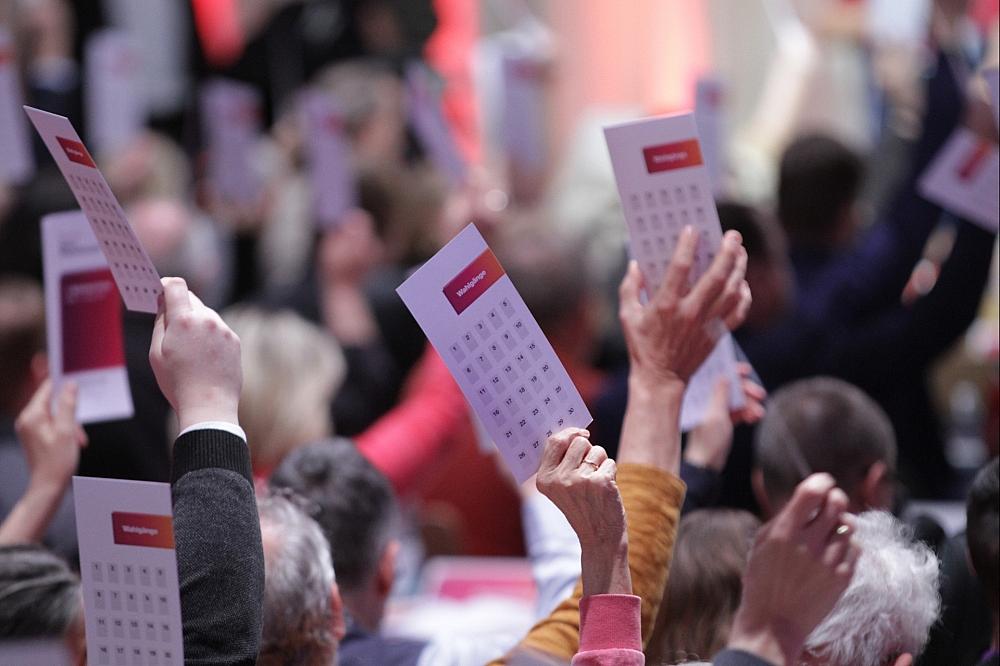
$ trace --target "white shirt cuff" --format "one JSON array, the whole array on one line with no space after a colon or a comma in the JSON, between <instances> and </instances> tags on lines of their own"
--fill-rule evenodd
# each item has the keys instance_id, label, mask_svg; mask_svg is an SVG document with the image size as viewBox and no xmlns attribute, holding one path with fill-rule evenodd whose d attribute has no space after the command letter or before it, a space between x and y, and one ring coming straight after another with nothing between
<instances>
[{"instance_id":1,"label":"white shirt cuff","mask_svg":"<svg viewBox=\"0 0 1000 666\"><path fill-rule=\"evenodd\" d=\"M197 430L203 430L212 429L226 431L241 438L245 442L247 442L247 437L245 431L238 425L229 422L219 421L204 421L192 425L186 428L179 433L178 438L190 432Z\"/></svg>"}]
</instances>

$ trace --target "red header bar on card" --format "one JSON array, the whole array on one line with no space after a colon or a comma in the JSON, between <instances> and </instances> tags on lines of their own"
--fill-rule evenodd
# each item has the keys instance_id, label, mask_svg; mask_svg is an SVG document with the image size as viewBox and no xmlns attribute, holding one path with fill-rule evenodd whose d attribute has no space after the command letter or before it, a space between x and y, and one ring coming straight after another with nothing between
<instances>
[{"instance_id":1,"label":"red header bar on card","mask_svg":"<svg viewBox=\"0 0 1000 666\"><path fill-rule=\"evenodd\" d=\"M990 142L983 140L979 140L963 161L958 171L958 176L960 180L968 180L974 177L978 171L980 166L984 164L991 151L991 146Z\"/></svg>"},{"instance_id":2,"label":"red header bar on card","mask_svg":"<svg viewBox=\"0 0 1000 666\"><path fill-rule=\"evenodd\" d=\"M159 515L118 512L112 512L114 542L119 545L126 545L170 549L174 548L174 540L171 515Z\"/></svg>"},{"instance_id":3,"label":"red header bar on card","mask_svg":"<svg viewBox=\"0 0 1000 666\"><path fill-rule=\"evenodd\" d=\"M57 136L56 138L59 144L70 161L89 167L96 168L95 164L86 148L81 142Z\"/></svg>"},{"instance_id":4,"label":"red header bar on card","mask_svg":"<svg viewBox=\"0 0 1000 666\"><path fill-rule=\"evenodd\" d=\"M505 274L504 270L491 250L487 249L473 261L454 278L445 285L443 293L459 315L493 284Z\"/></svg>"},{"instance_id":5,"label":"red header bar on card","mask_svg":"<svg viewBox=\"0 0 1000 666\"><path fill-rule=\"evenodd\" d=\"M643 152L648 172L653 173L701 165L703 162L697 138L688 140L644 148Z\"/></svg>"}]
</instances>

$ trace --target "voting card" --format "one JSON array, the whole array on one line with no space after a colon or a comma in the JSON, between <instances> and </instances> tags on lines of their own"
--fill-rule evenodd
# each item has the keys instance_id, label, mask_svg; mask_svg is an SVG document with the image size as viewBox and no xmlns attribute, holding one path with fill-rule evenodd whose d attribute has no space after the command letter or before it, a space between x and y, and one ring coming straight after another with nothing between
<instances>
[{"instance_id":1,"label":"voting card","mask_svg":"<svg viewBox=\"0 0 1000 666\"><path fill-rule=\"evenodd\" d=\"M11 640L5 639L0 642L0 666L72 666L74 662L67 648L65 639L19 639Z\"/></svg>"},{"instance_id":2,"label":"voting card","mask_svg":"<svg viewBox=\"0 0 1000 666\"><path fill-rule=\"evenodd\" d=\"M605 134L628 228L630 252L640 267L648 292L653 293L660 285L683 228L690 225L699 233L699 240L692 276L694 281L708 269L721 243L722 233L712 193L712 187L702 154L692 113L647 119L606 127ZM730 406L735 409L743 406L744 400L731 336L727 332L688 383L681 411L681 429L686 431L701 423L712 396L714 386L720 378L729 379Z\"/></svg>"},{"instance_id":3,"label":"voting card","mask_svg":"<svg viewBox=\"0 0 1000 666\"><path fill-rule=\"evenodd\" d=\"M344 118L338 102L330 93L319 90L305 92L300 99L300 109L303 131L303 139L308 165L310 186L314 212L318 225L323 228L331 228L341 221L345 212L356 205L356 188L353 170L351 146L345 132Z\"/></svg>"},{"instance_id":4,"label":"voting card","mask_svg":"<svg viewBox=\"0 0 1000 666\"><path fill-rule=\"evenodd\" d=\"M78 211L46 215L41 222L46 304L46 315L49 373L53 383L53 397L57 396L61 385L66 381L73 381L78 385L77 421L85 423L130 418L134 412L125 362L121 307L113 276L85 215Z\"/></svg>"},{"instance_id":5,"label":"voting card","mask_svg":"<svg viewBox=\"0 0 1000 666\"><path fill-rule=\"evenodd\" d=\"M260 175L254 168L254 154L261 134L262 104L260 93L250 85L223 79L215 79L202 86L200 102L203 128L208 154L208 178L216 196L225 201L249 205L257 202L260 195Z\"/></svg>"},{"instance_id":6,"label":"voting card","mask_svg":"<svg viewBox=\"0 0 1000 666\"><path fill-rule=\"evenodd\" d=\"M720 79L709 77L701 77L696 83L694 112L700 144L714 195L722 195L725 187L725 149L723 129L723 111L724 89Z\"/></svg>"},{"instance_id":7,"label":"voting card","mask_svg":"<svg viewBox=\"0 0 1000 666\"><path fill-rule=\"evenodd\" d=\"M84 95L88 141L99 156L110 154L123 149L142 132L145 120L145 113L138 94L139 56L127 34L122 30L107 29L96 32L88 38L85 51L85 78Z\"/></svg>"},{"instance_id":8,"label":"voting card","mask_svg":"<svg viewBox=\"0 0 1000 666\"><path fill-rule=\"evenodd\" d=\"M20 184L28 180L33 174L35 168L27 125L21 111L22 93L18 72L18 64L16 60L14 42L10 33L4 26L0 24L0 146L2 146L2 159L0 159L0 183Z\"/></svg>"},{"instance_id":9,"label":"voting card","mask_svg":"<svg viewBox=\"0 0 1000 666\"><path fill-rule=\"evenodd\" d=\"M506 154L513 169L540 177L545 169L547 143L545 97L545 79L550 60L541 56L509 53L504 55L501 62L503 82L504 104L502 140Z\"/></svg>"},{"instance_id":10,"label":"voting card","mask_svg":"<svg viewBox=\"0 0 1000 666\"><path fill-rule=\"evenodd\" d=\"M396 290L443 360L519 483L536 473L547 436L568 427L587 427L593 419L575 386L505 271L474 225L470 224Z\"/></svg>"},{"instance_id":11,"label":"voting card","mask_svg":"<svg viewBox=\"0 0 1000 666\"><path fill-rule=\"evenodd\" d=\"M919 184L921 194L953 214L966 218L989 231L996 232L1000 226L1000 183L1000 154L996 143L981 137L967 128L961 127L956 129L923 175Z\"/></svg>"},{"instance_id":12,"label":"voting card","mask_svg":"<svg viewBox=\"0 0 1000 666\"><path fill-rule=\"evenodd\" d=\"M67 118L29 107L24 108L56 163L88 220L106 258L122 298L129 310L150 313L157 313L157 298L162 289L158 272L139 241L126 218L123 210L91 156Z\"/></svg>"},{"instance_id":13,"label":"voting card","mask_svg":"<svg viewBox=\"0 0 1000 666\"><path fill-rule=\"evenodd\" d=\"M466 176L466 165L442 112L440 97L433 84L430 71L424 66L411 63L406 72L407 111L410 123L432 164L444 174L455 187L465 182Z\"/></svg>"},{"instance_id":14,"label":"voting card","mask_svg":"<svg viewBox=\"0 0 1000 666\"><path fill-rule=\"evenodd\" d=\"M989 89L991 106L994 114L994 120L1000 130L1000 69L994 68L982 72Z\"/></svg>"},{"instance_id":15,"label":"voting card","mask_svg":"<svg viewBox=\"0 0 1000 666\"><path fill-rule=\"evenodd\" d=\"M184 663L180 600L172 514L170 484L76 476L73 481L86 628L88 663L94 665L141 664L163 666L180 666Z\"/></svg>"}]
</instances>

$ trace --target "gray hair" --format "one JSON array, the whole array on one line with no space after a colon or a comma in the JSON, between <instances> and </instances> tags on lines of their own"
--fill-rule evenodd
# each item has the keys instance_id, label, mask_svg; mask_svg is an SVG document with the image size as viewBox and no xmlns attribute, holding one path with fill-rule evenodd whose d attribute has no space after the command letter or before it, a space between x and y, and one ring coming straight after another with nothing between
<instances>
[{"instance_id":1,"label":"gray hair","mask_svg":"<svg viewBox=\"0 0 1000 666\"><path fill-rule=\"evenodd\" d=\"M334 633L334 610L332 597L335 578L329 547L318 525L288 497L273 494L257 500L265 555L265 581L263 631L258 665L268 666L272 664L297 665L330 664L336 652L337 639Z\"/></svg>"},{"instance_id":2,"label":"gray hair","mask_svg":"<svg viewBox=\"0 0 1000 666\"><path fill-rule=\"evenodd\" d=\"M939 561L925 544L913 541L909 528L888 513L872 511L857 515L855 540L862 550L851 583L828 616L807 638L803 652L817 657L830 666L880 666L889 658L905 653L919 656L927 641L929 632L940 611L938 585Z\"/></svg>"}]
</instances>

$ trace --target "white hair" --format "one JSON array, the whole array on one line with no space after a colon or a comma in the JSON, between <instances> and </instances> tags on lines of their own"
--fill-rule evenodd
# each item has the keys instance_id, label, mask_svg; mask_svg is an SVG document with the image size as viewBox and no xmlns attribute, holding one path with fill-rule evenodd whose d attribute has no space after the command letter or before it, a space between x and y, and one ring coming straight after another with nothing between
<instances>
[{"instance_id":1,"label":"white hair","mask_svg":"<svg viewBox=\"0 0 1000 666\"><path fill-rule=\"evenodd\" d=\"M831 666L880 666L889 658L905 653L919 655L927 641L930 628L937 619L940 609L938 586L939 561L925 544L913 541L910 529L888 513L871 511L857 515L856 541L861 552L852 581L831 612L807 639L802 654L812 656Z\"/></svg>"}]
</instances>

